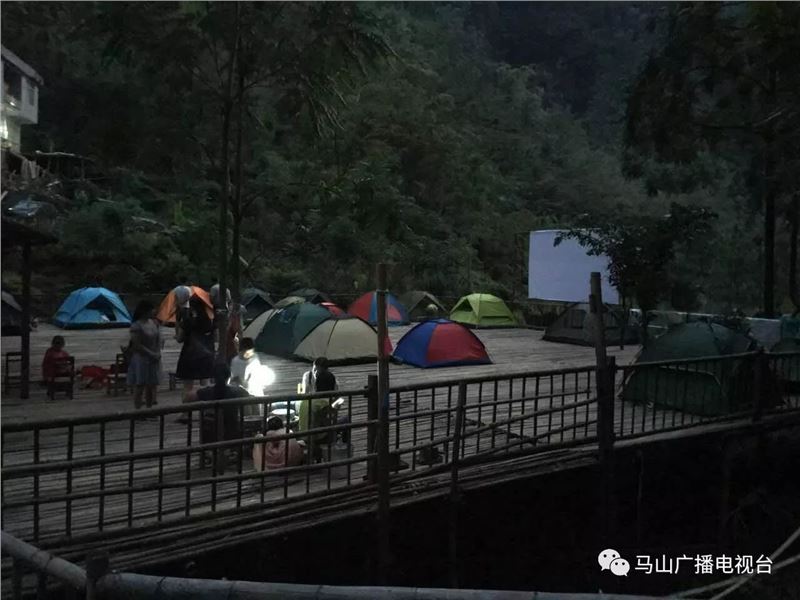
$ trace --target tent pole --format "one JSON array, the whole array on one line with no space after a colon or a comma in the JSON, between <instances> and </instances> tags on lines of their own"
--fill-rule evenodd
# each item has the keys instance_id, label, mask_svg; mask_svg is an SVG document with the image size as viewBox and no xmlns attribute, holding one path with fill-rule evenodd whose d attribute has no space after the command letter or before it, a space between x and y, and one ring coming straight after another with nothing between
<instances>
[{"instance_id":1,"label":"tent pole","mask_svg":"<svg viewBox=\"0 0 800 600\"><path fill-rule=\"evenodd\" d=\"M31 241L25 241L22 250L22 307L21 340L21 374L20 399L29 399L30 373L30 302L31 264Z\"/></svg>"}]
</instances>

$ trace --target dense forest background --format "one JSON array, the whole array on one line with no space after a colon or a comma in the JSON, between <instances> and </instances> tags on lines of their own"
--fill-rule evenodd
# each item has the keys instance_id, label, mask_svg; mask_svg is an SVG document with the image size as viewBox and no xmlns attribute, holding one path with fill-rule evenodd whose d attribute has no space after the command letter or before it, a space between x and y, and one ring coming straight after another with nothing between
<instances>
[{"instance_id":1,"label":"dense forest background","mask_svg":"<svg viewBox=\"0 0 800 600\"><path fill-rule=\"evenodd\" d=\"M671 115L675 105L645 105L652 56L669 55L678 6L655 3L389 3L344 5L332 3L2 3L2 42L42 74L39 126L24 128L23 148L75 153L94 159L84 179L63 181L55 189L66 198L58 245L38 251L34 292L49 294L96 282L127 293L161 292L186 281L209 286L218 276L220 197L228 206L231 284L254 284L279 294L303 285L349 295L370 288L376 261L392 262L392 290L426 289L446 297L486 290L519 302L527 296L527 233L534 229L664 214L672 202L705 207L717 214L713 233L698 247L678 248L665 300L677 309L755 312L762 308L764 212L761 168L741 142L715 143L691 139L692 153L666 153L644 147L640 133L643 110ZM790 311L791 184L775 193L775 308ZM16 286L13 256L3 262L3 283ZM6 177L5 190L20 183Z\"/></svg>"}]
</instances>

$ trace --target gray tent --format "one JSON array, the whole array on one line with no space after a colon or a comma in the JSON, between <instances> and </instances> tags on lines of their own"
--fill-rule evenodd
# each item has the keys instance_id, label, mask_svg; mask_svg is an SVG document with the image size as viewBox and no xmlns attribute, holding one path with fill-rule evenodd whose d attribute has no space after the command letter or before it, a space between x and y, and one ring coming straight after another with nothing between
<instances>
[{"instance_id":1,"label":"gray tent","mask_svg":"<svg viewBox=\"0 0 800 600\"><path fill-rule=\"evenodd\" d=\"M400 301L407 309L411 320L418 321L434 318L447 315L447 311L442 303L432 294L425 291L418 290L405 293L401 296Z\"/></svg>"},{"instance_id":2,"label":"gray tent","mask_svg":"<svg viewBox=\"0 0 800 600\"><path fill-rule=\"evenodd\" d=\"M593 319L588 303L573 303L566 308L546 330L543 339L549 341L582 345L594 345L594 332ZM604 304L603 320L605 325L605 333L606 345L629 344L639 344L639 332L637 327L629 325L625 327L626 319L626 311Z\"/></svg>"},{"instance_id":3,"label":"gray tent","mask_svg":"<svg viewBox=\"0 0 800 600\"><path fill-rule=\"evenodd\" d=\"M22 315L22 310L20 306L12 295L6 291L2 291L2 336L16 336L21 335Z\"/></svg>"},{"instance_id":4,"label":"gray tent","mask_svg":"<svg viewBox=\"0 0 800 600\"><path fill-rule=\"evenodd\" d=\"M252 321L259 315L265 311L274 308L274 303L268 293L258 288L251 287L244 290L241 296L241 304L245 307L246 311L244 317L244 322L248 323Z\"/></svg>"}]
</instances>

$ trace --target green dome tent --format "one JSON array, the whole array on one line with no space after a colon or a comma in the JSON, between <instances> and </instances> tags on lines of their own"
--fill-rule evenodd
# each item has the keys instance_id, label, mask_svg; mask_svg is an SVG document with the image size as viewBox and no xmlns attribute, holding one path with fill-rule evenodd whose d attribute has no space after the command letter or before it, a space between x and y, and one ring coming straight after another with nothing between
<instances>
[{"instance_id":1,"label":"green dome tent","mask_svg":"<svg viewBox=\"0 0 800 600\"><path fill-rule=\"evenodd\" d=\"M636 403L649 404L681 410L687 413L708 416L727 414L745 409L752 401L752 363L746 359L714 360L720 357L750 352L756 349L755 341L743 334L718 324L694 322L674 326L657 338L651 339L638 355L635 364L695 358L710 358L707 362L649 367L643 365L635 369L624 385L621 399Z\"/></svg>"},{"instance_id":2,"label":"green dome tent","mask_svg":"<svg viewBox=\"0 0 800 600\"><path fill-rule=\"evenodd\" d=\"M277 314L281 312L282 309L269 309L264 311L257 316L243 329L243 337L249 337L255 340L263 329L267 321Z\"/></svg>"},{"instance_id":3,"label":"green dome tent","mask_svg":"<svg viewBox=\"0 0 800 600\"><path fill-rule=\"evenodd\" d=\"M446 310L443 304L432 294L428 292L419 290L404 293L400 298L401 303L406 307L411 321L420 321L445 315ZM435 314L431 314L432 310L428 309L432 305L436 310Z\"/></svg>"},{"instance_id":4,"label":"green dome tent","mask_svg":"<svg viewBox=\"0 0 800 600\"><path fill-rule=\"evenodd\" d=\"M593 316L588 303L572 303L546 328L543 339L547 341L593 346L595 337ZM604 304L603 320L604 324L606 345L631 344L639 344L638 328L630 325L625 327L626 313L621 309Z\"/></svg>"},{"instance_id":5,"label":"green dome tent","mask_svg":"<svg viewBox=\"0 0 800 600\"><path fill-rule=\"evenodd\" d=\"M450 320L474 327L510 327L517 326L516 320L503 300L493 295L481 293L474 293L461 298L453 308L450 314Z\"/></svg>"},{"instance_id":6,"label":"green dome tent","mask_svg":"<svg viewBox=\"0 0 800 600\"><path fill-rule=\"evenodd\" d=\"M331 313L324 308L310 303L300 303L289 306L268 318L255 340L255 351L273 355L288 357L292 355L299 344L309 333L322 322L332 318Z\"/></svg>"}]
</instances>

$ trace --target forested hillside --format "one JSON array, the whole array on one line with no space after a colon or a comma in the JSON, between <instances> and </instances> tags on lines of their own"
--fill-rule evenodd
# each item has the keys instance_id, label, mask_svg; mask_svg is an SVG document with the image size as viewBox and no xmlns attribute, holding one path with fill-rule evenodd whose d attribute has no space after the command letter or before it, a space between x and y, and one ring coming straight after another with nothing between
<instances>
[{"instance_id":1,"label":"forested hillside","mask_svg":"<svg viewBox=\"0 0 800 600\"><path fill-rule=\"evenodd\" d=\"M671 275L676 308L755 311L762 306L764 216L758 166L743 146L698 144L692 156L677 156L645 148L634 134L633 100L650 103L642 82L650 57L660 55L674 36L674 7L652 4L392 3L343 5L332 3L2 3L2 43L35 67L46 81L40 96L40 124L25 131L25 148L71 152L95 159L88 180L70 187L59 243L39 255L34 285L41 291L74 287L93 277L122 292L162 291L189 280L208 286L218 275L220 200L228 204L231 285L257 284L280 293L302 284L344 294L368 288L376 261L391 261L393 289L426 289L450 297L478 289L517 299L525 298L528 230L547 227L567 227L590 218L605 224L619 215L662 215L671 202L707 207L719 216L702 250L682 248ZM791 185L776 191L775 307L789 310ZM4 281L14 282L13 261L4 261Z\"/></svg>"}]
</instances>

